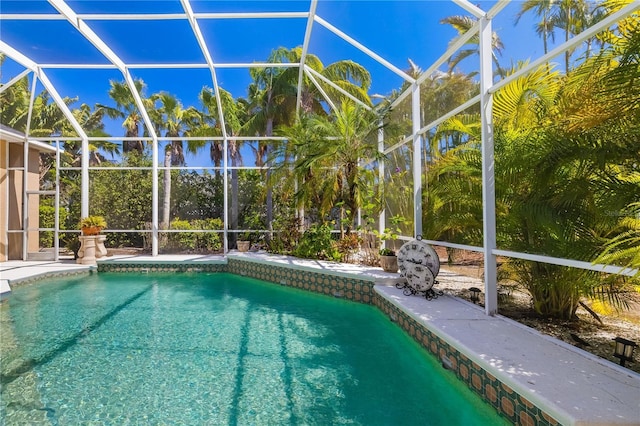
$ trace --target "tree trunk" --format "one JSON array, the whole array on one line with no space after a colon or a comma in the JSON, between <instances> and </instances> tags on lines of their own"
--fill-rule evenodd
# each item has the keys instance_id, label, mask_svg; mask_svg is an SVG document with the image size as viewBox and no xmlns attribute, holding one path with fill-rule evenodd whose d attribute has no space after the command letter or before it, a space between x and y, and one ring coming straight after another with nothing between
<instances>
[{"instance_id":1,"label":"tree trunk","mask_svg":"<svg viewBox=\"0 0 640 426\"><path fill-rule=\"evenodd\" d=\"M169 145L165 150L164 166L165 168L163 178L163 186L164 190L163 203L163 212L161 224L161 229L169 229L170 215L171 189L171 172L169 168L171 165L171 150Z\"/></svg>"},{"instance_id":2,"label":"tree trunk","mask_svg":"<svg viewBox=\"0 0 640 426\"><path fill-rule=\"evenodd\" d=\"M231 158L231 229L236 230L238 229L239 203L239 193L238 176L238 170L233 167L237 167L237 160L234 154ZM229 239L230 247L234 247L238 239L238 235L235 231L229 234Z\"/></svg>"},{"instance_id":3,"label":"tree trunk","mask_svg":"<svg viewBox=\"0 0 640 426\"><path fill-rule=\"evenodd\" d=\"M267 184L266 193L266 224L268 232L266 235L266 239L268 243L271 239L273 228L273 196L271 188L268 182L269 182L271 176L271 172L270 168L267 168L266 175ZM270 137L273 133L273 118L268 118L266 125L266 136ZM264 154L268 156L269 151L268 146Z\"/></svg>"},{"instance_id":4,"label":"tree trunk","mask_svg":"<svg viewBox=\"0 0 640 426\"><path fill-rule=\"evenodd\" d=\"M543 42L544 54L546 55L548 52L548 19L549 21L547 9L544 11L543 20L543 27L544 25L543 32Z\"/></svg>"},{"instance_id":5,"label":"tree trunk","mask_svg":"<svg viewBox=\"0 0 640 426\"><path fill-rule=\"evenodd\" d=\"M565 42L568 42L570 38L570 25L572 18L571 10L571 6L567 4L567 12L566 10L567 19L565 31ZM565 74L567 75L569 74L570 58L570 51L566 49L565 54Z\"/></svg>"}]
</instances>

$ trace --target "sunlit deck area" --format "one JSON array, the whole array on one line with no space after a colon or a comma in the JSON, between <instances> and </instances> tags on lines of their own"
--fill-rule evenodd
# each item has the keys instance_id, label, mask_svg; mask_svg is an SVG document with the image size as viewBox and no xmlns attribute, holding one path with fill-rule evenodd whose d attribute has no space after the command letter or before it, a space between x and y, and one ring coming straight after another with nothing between
<instances>
[{"instance_id":1,"label":"sunlit deck area","mask_svg":"<svg viewBox=\"0 0 640 426\"><path fill-rule=\"evenodd\" d=\"M398 275L384 272L379 268L270 255L263 253L231 253L227 256L170 255L160 256L111 256L99 264L126 265L187 265L197 270L204 265L225 265L232 260L256 263L266 267L285 267L292 270L349 278L356 278L376 283L374 290L378 296L399 309L408 318L414 320L469 359L473 367L467 374L474 376L476 367L485 371L506 389L510 389L561 424L572 425L640 425L640 375L501 316L487 316L480 307L447 294L429 302L422 297L406 296L392 284L399 279ZM12 286L46 276L89 272L97 268L74 264L70 261L50 262L12 262L4 262L0 267L0 280ZM476 390L489 401L498 399L503 391L470 376L471 384L485 388ZM468 279L469 286L478 285L477 279L462 277L444 269L438 278L444 287L448 280ZM454 370L459 367L455 358L443 353L439 358L443 365ZM517 422L526 425L528 413L520 411ZM402 327L405 320L394 314L390 314L390 319ZM494 401L499 404L508 402Z\"/></svg>"}]
</instances>

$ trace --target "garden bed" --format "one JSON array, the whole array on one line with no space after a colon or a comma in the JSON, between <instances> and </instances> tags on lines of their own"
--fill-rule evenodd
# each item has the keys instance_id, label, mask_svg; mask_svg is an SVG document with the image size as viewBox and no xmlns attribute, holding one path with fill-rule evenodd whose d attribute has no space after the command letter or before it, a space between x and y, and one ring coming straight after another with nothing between
<instances>
[{"instance_id":1,"label":"garden bed","mask_svg":"<svg viewBox=\"0 0 640 426\"><path fill-rule=\"evenodd\" d=\"M604 324L601 324L582 307L578 308L576 320L564 321L541 317L532 309L529 294L515 286L505 288L499 301L499 313L548 335L552 336L602 358L618 364L618 359L613 357L613 339L619 336L640 344L640 292L630 296L630 309L620 312L613 310L607 313L597 313ZM452 263L447 263L447 254L444 248L438 246L437 251L442 263L442 269L470 278L470 280L453 280L441 279L440 288L446 292L470 301L469 287L474 286L482 289L483 255L479 253L457 250ZM634 362L627 362L625 366L631 370L640 373L640 353L636 350ZM590 306L591 302L585 300L586 305Z\"/></svg>"}]
</instances>

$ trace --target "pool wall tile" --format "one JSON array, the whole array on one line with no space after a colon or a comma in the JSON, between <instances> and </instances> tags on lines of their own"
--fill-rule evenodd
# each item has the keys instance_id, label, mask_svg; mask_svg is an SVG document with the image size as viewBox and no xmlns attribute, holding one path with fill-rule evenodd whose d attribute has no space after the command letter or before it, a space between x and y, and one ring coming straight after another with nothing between
<instances>
[{"instance_id":1,"label":"pool wall tile","mask_svg":"<svg viewBox=\"0 0 640 426\"><path fill-rule=\"evenodd\" d=\"M411 336L422 346L445 364L444 358L449 363L449 367L461 381L493 407L504 417L514 424L524 426L559 426L559 422L510 388L447 342L432 332L425 326L376 292L372 303Z\"/></svg>"},{"instance_id":2,"label":"pool wall tile","mask_svg":"<svg viewBox=\"0 0 640 426\"><path fill-rule=\"evenodd\" d=\"M19 286L20 285L31 284L45 279L58 278L77 276L85 275L89 275L96 272L93 270L67 270L65 271L49 272L42 274L34 275L27 278L11 280L11 287Z\"/></svg>"},{"instance_id":3,"label":"pool wall tile","mask_svg":"<svg viewBox=\"0 0 640 426\"><path fill-rule=\"evenodd\" d=\"M227 272L258 279L282 285L335 297L343 298L360 303L371 304L373 300L374 292L373 288L375 283L369 280L329 274L307 269L293 269L289 267L230 258L227 267Z\"/></svg>"},{"instance_id":4,"label":"pool wall tile","mask_svg":"<svg viewBox=\"0 0 640 426\"><path fill-rule=\"evenodd\" d=\"M139 262L98 262L98 272L225 272L228 266L223 263L210 263L194 264L189 262L175 263L163 263L151 262L147 263Z\"/></svg>"}]
</instances>

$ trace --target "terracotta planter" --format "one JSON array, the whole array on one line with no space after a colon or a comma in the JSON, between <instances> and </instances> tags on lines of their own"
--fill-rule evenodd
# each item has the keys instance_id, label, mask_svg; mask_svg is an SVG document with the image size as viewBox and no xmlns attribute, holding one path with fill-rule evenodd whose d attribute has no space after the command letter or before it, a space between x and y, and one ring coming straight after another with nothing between
<instances>
[{"instance_id":1,"label":"terracotta planter","mask_svg":"<svg viewBox=\"0 0 640 426\"><path fill-rule=\"evenodd\" d=\"M97 235L100 233L101 229L101 228L96 226L92 226L90 227L83 227L81 228L82 234L86 236L89 235Z\"/></svg>"},{"instance_id":2,"label":"terracotta planter","mask_svg":"<svg viewBox=\"0 0 640 426\"><path fill-rule=\"evenodd\" d=\"M397 256L393 255L391 256L387 256L381 255L380 258L380 264L382 268L385 272L392 272L394 273L398 271L398 267Z\"/></svg>"},{"instance_id":3,"label":"terracotta planter","mask_svg":"<svg viewBox=\"0 0 640 426\"><path fill-rule=\"evenodd\" d=\"M246 241L240 240L238 241L237 242L237 247L240 252L245 252L249 251L251 243L250 241Z\"/></svg>"}]
</instances>

